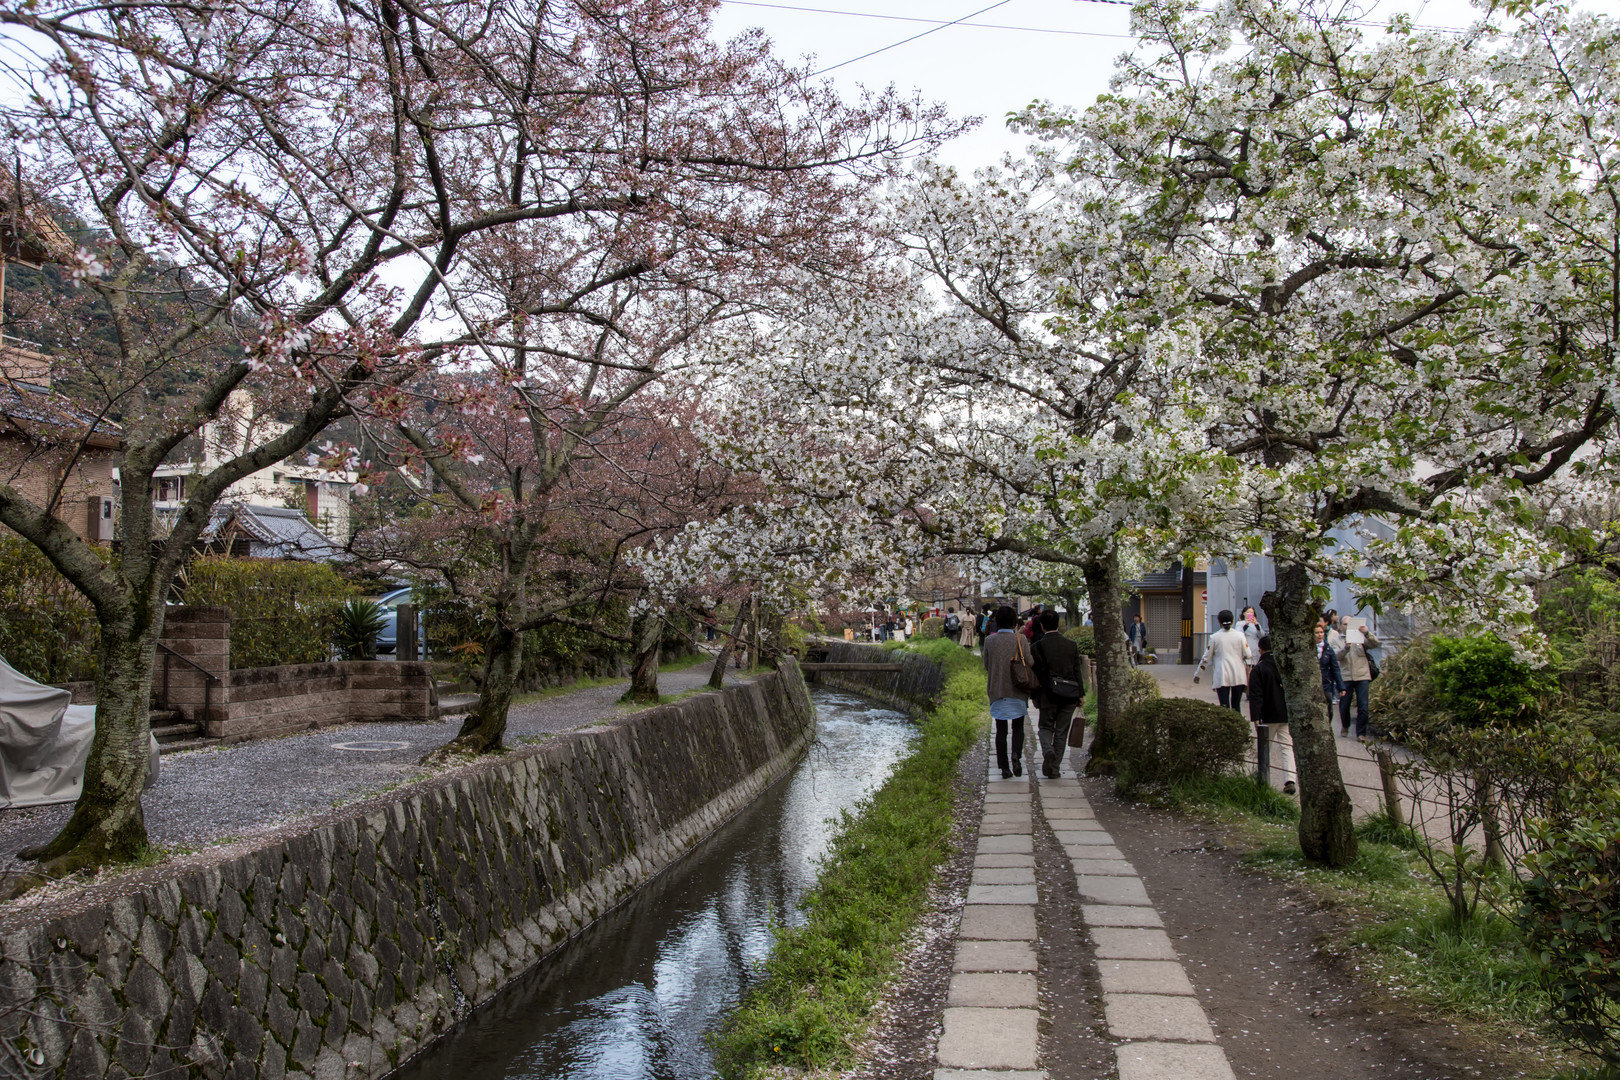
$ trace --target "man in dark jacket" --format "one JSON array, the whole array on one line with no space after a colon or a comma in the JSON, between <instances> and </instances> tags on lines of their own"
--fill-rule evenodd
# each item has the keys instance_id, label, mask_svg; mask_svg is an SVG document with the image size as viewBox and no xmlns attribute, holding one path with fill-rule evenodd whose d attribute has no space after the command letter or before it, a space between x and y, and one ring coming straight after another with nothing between
<instances>
[{"instance_id":1,"label":"man in dark jacket","mask_svg":"<svg viewBox=\"0 0 1620 1080\"><path fill-rule=\"evenodd\" d=\"M1060 774L1059 764L1070 741L1070 729L1076 713L1083 700L1079 668L1079 652L1074 642L1058 632L1059 614L1049 610L1040 616L1040 635L1031 648L1034 670L1040 681L1037 703L1039 708L1038 736L1043 758L1043 776L1056 779ZM1079 720L1083 734L1084 717Z\"/></svg>"},{"instance_id":2,"label":"man in dark jacket","mask_svg":"<svg viewBox=\"0 0 1620 1080\"><path fill-rule=\"evenodd\" d=\"M1284 792L1292 795L1296 789L1286 702L1279 670L1271 650L1270 635L1262 635L1259 639L1260 658L1251 670L1248 685L1252 721L1257 727L1257 738L1269 738L1272 762L1285 779Z\"/></svg>"}]
</instances>

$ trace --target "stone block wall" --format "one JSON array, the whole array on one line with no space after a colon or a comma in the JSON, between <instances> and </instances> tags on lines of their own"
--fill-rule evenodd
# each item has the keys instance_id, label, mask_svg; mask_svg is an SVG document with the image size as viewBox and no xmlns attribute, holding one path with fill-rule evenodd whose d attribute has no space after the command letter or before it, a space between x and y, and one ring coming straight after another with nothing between
<instances>
[{"instance_id":1,"label":"stone block wall","mask_svg":"<svg viewBox=\"0 0 1620 1080\"><path fill-rule=\"evenodd\" d=\"M227 674L225 713L208 724L207 733L213 737L236 739L267 736L349 722L388 721L430 721L439 715L432 670L423 662L348 661L232 670Z\"/></svg>"},{"instance_id":2,"label":"stone block wall","mask_svg":"<svg viewBox=\"0 0 1620 1080\"><path fill-rule=\"evenodd\" d=\"M898 663L903 666L900 672L817 672L814 679L823 684L853 691L915 714L933 709L943 688L943 674L939 666L921 656L903 651L890 651L877 646L829 640L827 661L835 663Z\"/></svg>"},{"instance_id":3,"label":"stone block wall","mask_svg":"<svg viewBox=\"0 0 1620 1080\"><path fill-rule=\"evenodd\" d=\"M797 668L789 661L781 672L511 751L228 849L212 849L27 907L0 909L0 1030L34 1075L61 1080L117 1080L156 1076L236 1080L370 1080L388 1072L686 851L790 768L813 734L813 708Z\"/></svg>"},{"instance_id":4,"label":"stone block wall","mask_svg":"<svg viewBox=\"0 0 1620 1080\"><path fill-rule=\"evenodd\" d=\"M224 678L230 667L229 634L230 610L224 607L176 606L165 611L162 644L177 655L167 655L161 647L155 657L153 675L154 691L160 701L164 700L188 721L212 724L226 719ZM209 688L206 675L192 667L192 662L219 679Z\"/></svg>"}]
</instances>

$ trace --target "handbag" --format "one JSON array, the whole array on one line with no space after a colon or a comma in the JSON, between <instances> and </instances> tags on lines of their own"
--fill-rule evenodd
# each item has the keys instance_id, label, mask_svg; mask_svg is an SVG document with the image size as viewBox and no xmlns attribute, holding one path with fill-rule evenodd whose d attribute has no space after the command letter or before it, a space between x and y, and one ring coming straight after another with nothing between
<instances>
[{"instance_id":1,"label":"handbag","mask_svg":"<svg viewBox=\"0 0 1620 1080\"><path fill-rule=\"evenodd\" d=\"M1072 748L1083 747L1085 739L1085 715L1077 714L1070 723L1066 745Z\"/></svg>"},{"instance_id":2,"label":"handbag","mask_svg":"<svg viewBox=\"0 0 1620 1080\"><path fill-rule=\"evenodd\" d=\"M1364 654L1366 658L1369 672L1369 681L1375 680L1381 675L1381 669L1376 659L1364 650Z\"/></svg>"},{"instance_id":3,"label":"handbag","mask_svg":"<svg viewBox=\"0 0 1620 1080\"><path fill-rule=\"evenodd\" d=\"M1022 652L1024 640L1022 634L1015 634L1016 641L1015 656L1010 659L1012 682L1016 688L1026 693L1038 687L1038 680L1028 662L1023 656Z\"/></svg>"},{"instance_id":4,"label":"handbag","mask_svg":"<svg viewBox=\"0 0 1620 1080\"><path fill-rule=\"evenodd\" d=\"M1051 697L1064 702L1075 702L1083 698L1084 693L1082 684L1078 680L1057 676L1052 676L1048 690Z\"/></svg>"}]
</instances>

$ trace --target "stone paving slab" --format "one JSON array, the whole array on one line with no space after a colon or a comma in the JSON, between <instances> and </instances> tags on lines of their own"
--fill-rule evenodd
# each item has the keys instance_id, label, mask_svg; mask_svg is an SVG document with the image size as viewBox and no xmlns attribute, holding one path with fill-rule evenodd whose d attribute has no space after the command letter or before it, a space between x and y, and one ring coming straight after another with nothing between
<instances>
[{"instance_id":1,"label":"stone paving slab","mask_svg":"<svg viewBox=\"0 0 1620 1080\"><path fill-rule=\"evenodd\" d=\"M1038 1036L1038 1012L1034 1009L946 1008L943 1015L944 1029L938 1045L937 1060L941 1066L974 1069L1001 1069L1032 1070L1036 1067Z\"/></svg>"},{"instance_id":2,"label":"stone paving slab","mask_svg":"<svg viewBox=\"0 0 1620 1080\"><path fill-rule=\"evenodd\" d=\"M1027 806L1030 800L1027 792L1020 793L989 792L984 799L988 812L995 812L988 809L993 805L1020 805Z\"/></svg>"},{"instance_id":3,"label":"stone paving slab","mask_svg":"<svg viewBox=\"0 0 1620 1080\"><path fill-rule=\"evenodd\" d=\"M1003 940L1032 941L1037 937L1034 906L988 905L969 905L964 907L958 934L959 940Z\"/></svg>"},{"instance_id":4,"label":"stone paving slab","mask_svg":"<svg viewBox=\"0 0 1620 1080\"><path fill-rule=\"evenodd\" d=\"M1033 1008L1038 1007L1038 988L1035 973L965 972L953 975L950 984L947 1006L956 1007Z\"/></svg>"},{"instance_id":5,"label":"stone paving slab","mask_svg":"<svg viewBox=\"0 0 1620 1080\"><path fill-rule=\"evenodd\" d=\"M1023 867L1033 868L1035 864L1034 855L1016 854L976 854L974 861L974 869L982 869Z\"/></svg>"},{"instance_id":6,"label":"stone paving slab","mask_svg":"<svg viewBox=\"0 0 1620 1080\"><path fill-rule=\"evenodd\" d=\"M1122 859L1076 859L1071 862L1076 875L1111 876L1135 876L1135 871L1130 863Z\"/></svg>"},{"instance_id":7,"label":"stone paving slab","mask_svg":"<svg viewBox=\"0 0 1620 1080\"><path fill-rule=\"evenodd\" d=\"M1065 832L1104 832L1103 826L1093 818L1076 818L1074 819L1049 819L1049 822L1054 830L1061 830Z\"/></svg>"},{"instance_id":8,"label":"stone paving slab","mask_svg":"<svg viewBox=\"0 0 1620 1080\"><path fill-rule=\"evenodd\" d=\"M1037 894L1035 885L1032 880L1029 884L1011 885L976 885L970 884L966 900L967 904L984 905L1033 905L1037 903Z\"/></svg>"},{"instance_id":9,"label":"stone paving slab","mask_svg":"<svg viewBox=\"0 0 1620 1080\"><path fill-rule=\"evenodd\" d=\"M980 854L1033 854L1032 835L1023 835L980 836L976 850Z\"/></svg>"},{"instance_id":10,"label":"stone paving slab","mask_svg":"<svg viewBox=\"0 0 1620 1080\"><path fill-rule=\"evenodd\" d=\"M1152 906L1141 879L1134 877L1102 876L1079 876L1076 881L1083 902L1106 905L1133 905Z\"/></svg>"},{"instance_id":11,"label":"stone paving slab","mask_svg":"<svg viewBox=\"0 0 1620 1080\"><path fill-rule=\"evenodd\" d=\"M989 971L1033 972L1037 970L1036 957L1032 941L1018 940L990 940L986 941L964 940L958 942L954 970L958 972Z\"/></svg>"},{"instance_id":12,"label":"stone paving slab","mask_svg":"<svg viewBox=\"0 0 1620 1080\"><path fill-rule=\"evenodd\" d=\"M980 1070L936 1069L933 1074L933 1080L1048 1080L1048 1074L1043 1070Z\"/></svg>"},{"instance_id":13,"label":"stone paving slab","mask_svg":"<svg viewBox=\"0 0 1620 1080\"><path fill-rule=\"evenodd\" d=\"M1020 823L1027 827L1032 825L1032 813L1028 808L1004 813L986 813L982 819L982 824L997 824Z\"/></svg>"},{"instance_id":14,"label":"stone paving slab","mask_svg":"<svg viewBox=\"0 0 1620 1080\"><path fill-rule=\"evenodd\" d=\"M1074 820L1095 820L1095 812L1089 808L1075 807L1064 807L1060 808L1045 808L1044 813L1045 817L1051 822Z\"/></svg>"},{"instance_id":15,"label":"stone paving slab","mask_svg":"<svg viewBox=\"0 0 1620 1080\"><path fill-rule=\"evenodd\" d=\"M1072 860L1085 859L1102 859L1117 860L1125 858L1119 849L1111 844L1100 845L1065 844L1064 847L1065 855Z\"/></svg>"},{"instance_id":16,"label":"stone paving slab","mask_svg":"<svg viewBox=\"0 0 1620 1080\"><path fill-rule=\"evenodd\" d=\"M1212 1043L1215 1038L1204 1011L1196 999L1182 996L1104 993L1104 1011L1110 1033L1118 1038Z\"/></svg>"},{"instance_id":17,"label":"stone paving slab","mask_svg":"<svg viewBox=\"0 0 1620 1080\"><path fill-rule=\"evenodd\" d=\"M969 885L979 886L994 885L1035 885L1034 867L1013 867L1011 868L974 868Z\"/></svg>"},{"instance_id":18,"label":"stone paving slab","mask_svg":"<svg viewBox=\"0 0 1620 1080\"><path fill-rule=\"evenodd\" d=\"M1061 796L1042 796L1043 811L1050 810L1086 810L1091 809L1089 801L1084 798L1069 798Z\"/></svg>"},{"instance_id":19,"label":"stone paving slab","mask_svg":"<svg viewBox=\"0 0 1620 1080\"><path fill-rule=\"evenodd\" d=\"M1163 930L1147 928L1105 927L1100 926L1091 928L1090 934L1095 946L1097 959L1177 960L1178 956L1169 937Z\"/></svg>"},{"instance_id":20,"label":"stone paving slab","mask_svg":"<svg viewBox=\"0 0 1620 1080\"><path fill-rule=\"evenodd\" d=\"M1105 993L1171 995L1192 996L1195 992L1180 962L1176 960L1155 960L1117 959L1113 960L1100 960L1098 964L1102 988Z\"/></svg>"},{"instance_id":21,"label":"stone paving slab","mask_svg":"<svg viewBox=\"0 0 1620 1080\"><path fill-rule=\"evenodd\" d=\"M1146 927L1163 928L1162 920L1156 911L1150 907L1101 905L1082 904L1082 919L1088 927Z\"/></svg>"},{"instance_id":22,"label":"stone paving slab","mask_svg":"<svg viewBox=\"0 0 1620 1080\"><path fill-rule=\"evenodd\" d=\"M1029 782L1022 780L1004 780L994 779L987 784L987 795L994 794L1021 793L1027 798L1030 791Z\"/></svg>"},{"instance_id":23,"label":"stone paving slab","mask_svg":"<svg viewBox=\"0 0 1620 1080\"><path fill-rule=\"evenodd\" d=\"M1020 821L992 821L988 819L981 823L979 832L981 837L1008 835L1029 835L1032 830L1032 822L1027 817Z\"/></svg>"},{"instance_id":24,"label":"stone paving slab","mask_svg":"<svg viewBox=\"0 0 1620 1080\"><path fill-rule=\"evenodd\" d=\"M1223 1051L1218 1046L1144 1042L1126 1044L1117 1049L1119 1080L1235 1080L1235 1075Z\"/></svg>"},{"instance_id":25,"label":"stone paving slab","mask_svg":"<svg viewBox=\"0 0 1620 1080\"><path fill-rule=\"evenodd\" d=\"M1101 829L1084 831L1065 829L1061 831L1055 831L1058 842L1066 847L1073 846L1112 846L1113 842L1111 836Z\"/></svg>"}]
</instances>

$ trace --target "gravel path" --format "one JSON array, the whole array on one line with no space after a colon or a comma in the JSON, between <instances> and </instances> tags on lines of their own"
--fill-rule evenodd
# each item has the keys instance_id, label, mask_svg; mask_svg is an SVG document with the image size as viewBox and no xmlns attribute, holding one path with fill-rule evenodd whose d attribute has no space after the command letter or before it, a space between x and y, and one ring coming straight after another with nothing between
<instances>
[{"instance_id":1,"label":"gravel path","mask_svg":"<svg viewBox=\"0 0 1620 1080\"><path fill-rule=\"evenodd\" d=\"M300 735L187 751L163 756L159 781L143 798L148 834L152 845L177 851L244 837L283 825L304 814L329 808L428 775L416 763L427 752L453 739L462 721L457 717L433 723L379 723L342 725ZM507 742L581 727L629 711L617 704L627 681L622 680L513 707L509 715ZM0 811L0 873L27 865L14 860L17 850L51 839L69 819L72 803ZM660 674L659 691L671 695L704 686L710 666L701 662L691 668Z\"/></svg>"}]
</instances>

